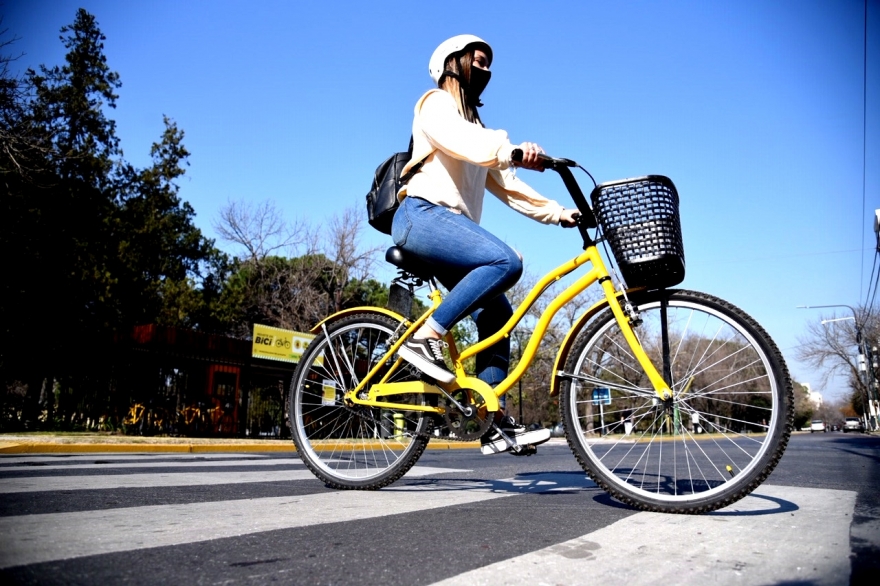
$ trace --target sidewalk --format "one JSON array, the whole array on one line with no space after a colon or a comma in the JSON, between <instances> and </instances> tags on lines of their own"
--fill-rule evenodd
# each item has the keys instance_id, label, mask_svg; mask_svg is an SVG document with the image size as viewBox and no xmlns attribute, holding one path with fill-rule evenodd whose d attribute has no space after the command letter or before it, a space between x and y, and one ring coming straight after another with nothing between
<instances>
[{"instance_id":1,"label":"sidewalk","mask_svg":"<svg viewBox=\"0 0 880 586\"><path fill-rule=\"evenodd\" d=\"M21 434L0 434L0 454L43 453L119 453L123 452L152 453L262 452L296 452L293 440L217 438L146 437L88 433L23 433ZM442 450L479 448L479 442L452 442L432 439L427 449Z\"/></svg>"}]
</instances>

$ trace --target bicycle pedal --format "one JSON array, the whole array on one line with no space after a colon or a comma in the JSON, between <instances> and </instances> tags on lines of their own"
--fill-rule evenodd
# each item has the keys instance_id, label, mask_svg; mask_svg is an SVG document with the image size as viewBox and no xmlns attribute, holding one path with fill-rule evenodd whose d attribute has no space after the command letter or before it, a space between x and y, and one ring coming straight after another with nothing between
<instances>
[{"instance_id":1,"label":"bicycle pedal","mask_svg":"<svg viewBox=\"0 0 880 586\"><path fill-rule=\"evenodd\" d=\"M507 452L512 455L520 457L523 456L531 456L537 453L537 446L529 444L521 447L519 451L511 449Z\"/></svg>"}]
</instances>

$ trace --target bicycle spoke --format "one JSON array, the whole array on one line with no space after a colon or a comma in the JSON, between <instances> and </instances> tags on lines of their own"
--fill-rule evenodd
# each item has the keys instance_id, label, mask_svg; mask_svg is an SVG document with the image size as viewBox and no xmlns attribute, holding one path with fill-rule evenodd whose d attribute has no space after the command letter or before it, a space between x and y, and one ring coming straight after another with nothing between
<instances>
[{"instance_id":1,"label":"bicycle spoke","mask_svg":"<svg viewBox=\"0 0 880 586\"><path fill-rule=\"evenodd\" d=\"M737 310L722 310L702 302L704 294L676 293L670 294L664 322L661 317L659 300L639 306L641 325L635 329L646 352L657 366L666 347L672 398L660 401L632 354L609 311L581 336L565 370L579 378L569 383L561 401L568 439L590 475L617 496L656 510L668 507L706 507L705 503L722 503L728 494L743 494L736 486L767 474L772 453L780 449L780 434L785 432L785 393L790 393L787 381L780 381L774 369L783 363L777 353L769 354L755 340L754 328L745 326ZM599 405L593 396L594 387L610 389L610 405Z\"/></svg>"},{"instance_id":2,"label":"bicycle spoke","mask_svg":"<svg viewBox=\"0 0 880 586\"><path fill-rule=\"evenodd\" d=\"M406 409L399 410L346 404L341 400L342 394L356 388L373 369L378 368L374 383L388 375L387 382L417 380L417 376L405 366L396 363L394 356L388 356L391 334L400 325L386 316L366 315L348 317L338 323L323 326L322 333L312 342L294 376L290 400L291 426L298 452L312 471L328 483L339 488L362 488L378 487L393 481L413 465L428 441L431 421L427 414ZM424 404L424 394L411 394L385 397L383 401L402 404Z\"/></svg>"}]
</instances>

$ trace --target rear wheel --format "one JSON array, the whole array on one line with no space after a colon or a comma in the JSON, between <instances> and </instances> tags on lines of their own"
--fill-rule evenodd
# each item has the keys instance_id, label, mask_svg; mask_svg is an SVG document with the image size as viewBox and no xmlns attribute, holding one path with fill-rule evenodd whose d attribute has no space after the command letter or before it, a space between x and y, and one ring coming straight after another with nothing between
<instances>
[{"instance_id":1,"label":"rear wheel","mask_svg":"<svg viewBox=\"0 0 880 586\"><path fill-rule=\"evenodd\" d=\"M378 314L356 314L331 324L310 343L295 372L289 397L289 414L293 440L300 456L311 471L331 487L345 489L377 489L392 483L403 475L415 464L427 445L433 424L430 414L406 409L383 409L345 404L342 399L345 392L354 388L378 364L383 365L374 380L379 381L393 364L393 360L382 361L391 344L390 339L399 323L389 317ZM388 402L425 405L425 394L405 394L386 397ZM387 382L399 382L418 379L418 373L404 363Z\"/></svg>"},{"instance_id":2,"label":"rear wheel","mask_svg":"<svg viewBox=\"0 0 880 586\"><path fill-rule=\"evenodd\" d=\"M686 513L701 513L723 507L749 494L771 473L787 445L793 419L793 399L790 379L781 354L765 331L743 311L717 298L690 291L658 291L631 297L643 320L634 330L647 354L670 385L673 397L661 402L639 366L610 310L603 312L577 337L564 369L576 377L562 383L560 401L567 439L575 456L593 480L619 500L645 510Z\"/></svg>"}]
</instances>

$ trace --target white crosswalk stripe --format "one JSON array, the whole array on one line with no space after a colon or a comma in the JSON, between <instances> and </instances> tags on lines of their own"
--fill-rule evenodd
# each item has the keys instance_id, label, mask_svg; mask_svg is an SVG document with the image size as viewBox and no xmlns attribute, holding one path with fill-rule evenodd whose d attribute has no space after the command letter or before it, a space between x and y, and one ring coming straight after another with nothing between
<instances>
[{"instance_id":1,"label":"white crosswalk stripe","mask_svg":"<svg viewBox=\"0 0 880 586\"><path fill-rule=\"evenodd\" d=\"M12 478L0 480L0 494L65 490L90 490L146 487L151 488L182 486L193 486L305 480L315 477L307 470L285 470L283 471L237 472L158 473L68 476L55 476Z\"/></svg>"},{"instance_id":2,"label":"white crosswalk stripe","mask_svg":"<svg viewBox=\"0 0 880 586\"><path fill-rule=\"evenodd\" d=\"M643 512L626 518L595 532L499 563L486 566L434 584L438 586L454 586L459 584L495 586L499 575L504 575L506 585L579 584L587 574L591 584L722 584L755 585L782 583L843 585L849 583L849 524L855 504L856 492L763 485L752 495L725 509L703 516L685 516ZM768 515L763 522L755 523L755 518L741 513L776 509L769 498L797 503L797 510L787 514Z\"/></svg>"},{"instance_id":3,"label":"white crosswalk stripe","mask_svg":"<svg viewBox=\"0 0 880 586\"><path fill-rule=\"evenodd\" d=\"M38 465L49 463L57 463L79 461L89 461L93 462L103 460L116 462L134 460L141 462L151 460L157 461L180 460L186 460L195 461L211 459L224 460L233 459L237 461L248 460L266 460L271 457L263 454L202 453L197 454L157 453L131 453L125 454L98 452L87 455L50 455L4 456L0 457L0 471L5 470L5 465L28 463Z\"/></svg>"},{"instance_id":4,"label":"white crosswalk stripe","mask_svg":"<svg viewBox=\"0 0 880 586\"><path fill-rule=\"evenodd\" d=\"M110 469L153 468L159 467L166 468L232 467L263 466L303 466L301 459L285 458L276 459L244 460L181 461L163 462L159 461L141 462L114 462L106 461L101 463L41 465L37 466L32 465L0 467L0 472L19 471L75 470Z\"/></svg>"},{"instance_id":5,"label":"white crosswalk stripe","mask_svg":"<svg viewBox=\"0 0 880 586\"><path fill-rule=\"evenodd\" d=\"M215 485L304 480L315 479L314 475L306 469L301 470L214 472L186 472L64 476L43 476L0 479L0 494L63 490L87 490L148 487L152 488L182 486ZM416 466L408 473L408 477L426 476L452 470Z\"/></svg>"},{"instance_id":6,"label":"white crosswalk stripe","mask_svg":"<svg viewBox=\"0 0 880 586\"><path fill-rule=\"evenodd\" d=\"M753 495L723 510L702 517L634 513L605 527L536 551L480 567L435 584L496 584L501 574L506 584L577 584L589 576L589 582L639 584L674 583L710 583L761 584L791 581L818 584L848 584L849 530L857 496L854 492L764 485ZM289 496L20 515L0 517L0 568L203 542L284 529L312 527L487 502L534 493L594 491L596 486L582 475L567 473L532 473L525 477L484 481L456 480L442 474L469 472L461 469L415 466L406 478L438 475L429 482L398 483L379 491L326 491ZM309 480L315 477L295 458L258 459L228 454L213 461L157 461L154 456L131 457L87 458L75 460L65 467L76 475L58 474L65 466L57 460L34 457L0 458L0 471L17 473L0 480L0 494L146 487L151 488ZM258 465L291 469L199 471L203 467L252 467ZM132 469L159 466L174 468L181 472L124 473ZM16 477L23 470L34 474L51 469L52 475ZM34 467L25 465L36 462L51 465Z\"/></svg>"},{"instance_id":7,"label":"white crosswalk stripe","mask_svg":"<svg viewBox=\"0 0 880 586\"><path fill-rule=\"evenodd\" d=\"M450 490L419 489L410 487L374 492L347 491L318 493L304 496L263 498L244 501L226 501L67 513L0 518L0 534L8 536L0 554L0 567L114 552L188 543L274 530L361 519L478 502L510 496L516 493L499 493L484 487L460 486Z\"/></svg>"}]
</instances>

